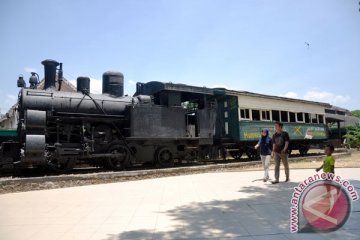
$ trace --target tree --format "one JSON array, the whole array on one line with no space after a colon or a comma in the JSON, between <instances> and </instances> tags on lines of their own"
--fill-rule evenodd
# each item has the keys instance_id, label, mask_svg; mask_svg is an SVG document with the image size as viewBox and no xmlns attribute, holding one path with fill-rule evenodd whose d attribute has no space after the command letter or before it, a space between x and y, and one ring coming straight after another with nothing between
<instances>
[{"instance_id":1,"label":"tree","mask_svg":"<svg viewBox=\"0 0 360 240\"><path fill-rule=\"evenodd\" d=\"M351 115L358 117L360 117L360 110L354 110L350 112L353 114Z\"/></svg>"},{"instance_id":2,"label":"tree","mask_svg":"<svg viewBox=\"0 0 360 240\"><path fill-rule=\"evenodd\" d=\"M352 148L360 148L360 124L356 124L358 125L352 126L347 127L347 133L343 136L346 138L346 142L347 146L351 147Z\"/></svg>"}]
</instances>

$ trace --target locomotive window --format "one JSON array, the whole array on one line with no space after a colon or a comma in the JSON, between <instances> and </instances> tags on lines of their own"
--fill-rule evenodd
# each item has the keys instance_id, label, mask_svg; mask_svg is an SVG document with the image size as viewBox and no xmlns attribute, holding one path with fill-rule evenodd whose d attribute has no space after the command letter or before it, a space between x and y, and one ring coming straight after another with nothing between
<instances>
[{"instance_id":1,"label":"locomotive window","mask_svg":"<svg viewBox=\"0 0 360 240\"><path fill-rule=\"evenodd\" d=\"M290 120L290 122L296 122L295 113L293 112L289 112Z\"/></svg>"},{"instance_id":2,"label":"locomotive window","mask_svg":"<svg viewBox=\"0 0 360 240\"><path fill-rule=\"evenodd\" d=\"M310 123L311 121L310 122L311 118L310 120L310 114L308 113L303 114L305 115L305 123Z\"/></svg>"},{"instance_id":3,"label":"locomotive window","mask_svg":"<svg viewBox=\"0 0 360 240\"><path fill-rule=\"evenodd\" d=\"M288 122L288 112L286 111L281 111L281 121L284 122Z\"/></svg>"},{"instance_id":4,"label":"locomotive window","mask_svg":"<svg viewBox=\"0 0 360 240\"><path fill-rule=\"evenodd\" d=\"M304 122L304 116L302 112L300 113L295 114L297 115L297 122Z\"/></svg>"},{"instance_id":5,"label":"locomotive window","mask_svg":"<svg viewBox=\"0 0 360 240\"><path fill-rule=\"evenodd\" d=\"M275 121L280 121L280 112L276 110L272 110L272 120Z\"/></svg>"},{"instance_id":6,"label":"locomotive window","mask_svg":"<svg viewBox=\"0 0 360 240\"><path fill-rule=\"evenodd\" d=\"M318 117L319 123L323 124L324 122L324 115L318 115Z\"/></svg>"},{"instance_id":7,"label":"locomotive window","mask_svg":"<svg viewBox=\"0 0 360 240\"><path fill-rule=\"evenodd\" d=\"M227 101L224 101L224 108L228 108L226 107L228 106Z\"/></svg>"},{"instance_id":8,"label":"locomotive window","mask_svg":"<svg viewBox=\"0 0 360 240\"><path fill-rule=\"evenodd\" d=\"M311 122L313 123L317 123L317 114L311 114Z\"/></svg>"},{"instance_id":9,"label":"locomotive window","mask_svg":"<svg viewBox=\"0 0 360 240\"><path fill-rule=\"evenodd\" d=\"M260 111L258 110L252 110L252 120L257 121L261 120L260 117Z\"/></svg>"},{"instance_id":10,"label":"locomotive window","mask_svg":"<svg viewBox=\"0 0 360 240\"><path fill-rule=\"evenodd\" d=\"M227 118L228 118L228 112L226 110L224 113L224 117Z\"/></svg>"},{"instance_id":11,"label":"locomotive window","mask_svg":"<svg viewBox=\"0 0 360 240\"><path fill-rule=\"evenodd\" d=\"M225 122L225 134L228 135L229 134L228 123L229 122Z\"/></svg>"},{"instance_id":12,"label":"locomotive window","mask_svg":"<svg viewBox=\"0 0 360 240\"><path fill-rule=\"evenodd\" d=\"M243 119L250 119L249 109L240 109L240 118Z\"/></svg>"},{"instance_id":13,"label":"locomotive window","mask_svg":"<svg viewBox=\"0 0 360 240\"><path fill-rule=\"evenodd\" d=\"M262 119L260 120L266 121L270 121L271 120L270 115L270 111L266 110L265 110L261 111L262 116L261 114Z\"/></svg>"},{"instance_id":14,"label":"locomotive window","mask_svg":"<svg viewBox=\"0 0 360 240\"><path fill-rule=\"evenodd\" d=\"M329 109L325 109L325 113L334 114L336 114L336 111L334 110Z\"/></svg>"}]
</instances>

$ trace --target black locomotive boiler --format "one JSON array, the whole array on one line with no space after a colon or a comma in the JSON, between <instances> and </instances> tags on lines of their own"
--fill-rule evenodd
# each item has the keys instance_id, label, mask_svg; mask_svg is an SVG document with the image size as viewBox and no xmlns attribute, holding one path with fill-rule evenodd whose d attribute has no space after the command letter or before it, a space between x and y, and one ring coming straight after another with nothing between
<instances>
[{"instance_id":1,"label":"black locomotive boiler","mask_svg":"<svg viewBox=\"0 0 360 240\"><path fill-rule=\"evenodd\" d=\"M115 170L120 170L130 165L147 162L156 163L162 166L172 166L174 162L197 157L206 153L213 143L214 132L216 117L216 102L211 89L170 83L150 82L145 84L137 82L137 90L133 97L123 96L124 76L119 72L104 72L103 77L103 89L102 94L90 94L90 78L80 76L77 80L77 92L68 92L60 91L62 80L62 64L52 60L43 61L45 73L43 89L38 89L38 83L33 75L30 79L30 87L26 88L23 80L19 79L18 84L21 88L17 107L18 113L17 141L6 142L2 143L3 157L12 157L14 164L23 168L30 167L47 166L57 170L67 170L72 168L78 163L85 162Z\"/></svg>"}]
</instances>

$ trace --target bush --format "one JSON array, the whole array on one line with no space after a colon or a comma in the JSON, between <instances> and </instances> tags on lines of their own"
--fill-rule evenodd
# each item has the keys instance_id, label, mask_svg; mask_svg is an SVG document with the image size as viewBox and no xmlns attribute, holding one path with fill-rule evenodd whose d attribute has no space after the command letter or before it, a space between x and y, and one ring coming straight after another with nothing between
<instances>
[{"instance_id":1,"label":"bush","mask_svg":"<svg viewBox=\"0 0 360 240\"><path fill-rule=\"evenodd\" d=\"M346 144L348 147L355 148L360 148L360 124L355 125L357 126L353 126L347 127L346 135L343 136L346 138Z\"/></svg>"},{"instance_id":2,"label":"bush","mask_svg":"<svg viewBox=\"0 0 360 240\"><path fill-rule=\"evenodd\" d=\"M360 110L353 110L355 111L351 111L352 115L353 116L360 117Z\"/></svg>"}]
</instances>

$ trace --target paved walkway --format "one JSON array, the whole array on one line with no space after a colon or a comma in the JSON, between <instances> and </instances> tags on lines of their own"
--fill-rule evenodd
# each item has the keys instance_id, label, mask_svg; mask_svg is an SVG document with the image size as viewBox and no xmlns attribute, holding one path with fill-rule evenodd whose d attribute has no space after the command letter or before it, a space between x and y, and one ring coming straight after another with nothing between
<instances>
[{"instance_id":1,"label":"paved walkway","mask_svg":"<svg viewBox=\"0 0 360 240\"><path fill-rule=\"evenodd\" d=\"M121 239L226 239L253 240L318 239L360 239L360 201L354 202L351 215L348 221L342 228L335 232L318 234L312 233L302 233L290 234L289 229L289 218L290 198L294 186L315 172L311 170L292 170L291 175L291 182L274 185L260 181L263 172L227 172L211 173L143 180L127 182L38 191L0 195L0 240L17 239L55 240L76 239L102 240ZM357 188L359 193L360 179L359 169L337 169L337 175L345 177Z\"/></svg>"}]
</instances>

